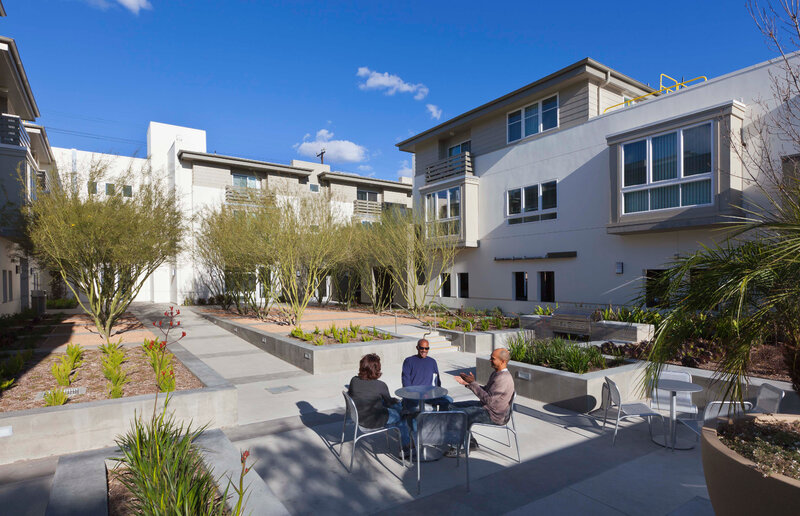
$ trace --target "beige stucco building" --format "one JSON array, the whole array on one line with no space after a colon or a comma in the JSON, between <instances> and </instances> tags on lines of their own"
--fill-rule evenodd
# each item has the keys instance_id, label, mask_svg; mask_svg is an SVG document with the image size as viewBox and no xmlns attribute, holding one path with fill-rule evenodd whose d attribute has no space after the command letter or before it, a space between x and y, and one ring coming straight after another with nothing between
<instances>
[{"instance_id":1,"label":"beige stucco building","mask_svg":"<svg viewBox=\"0 0 800 516\"><path fill-rule=\"evenodd\" d=\"M717 225L742 212L741 205L754 202L759 192L749 180L736 148L755 120L771 110L772 77L781 75L781 61L766 62L707 81L697 80L687 86L658 92L640 82L587 58L397 144L401 150L415 154L414 200L423 207L430 223L449 223L462 248L449 275L429 279L442 287L437 300L454 307L471 306L486 308L498 306L510 312L528 313L538 304L629 304L642 293L648 278L657 276L674 258L725 237ZM779 144L774 159L799 152L788 144Z\"/></svg>"}]
</instances>

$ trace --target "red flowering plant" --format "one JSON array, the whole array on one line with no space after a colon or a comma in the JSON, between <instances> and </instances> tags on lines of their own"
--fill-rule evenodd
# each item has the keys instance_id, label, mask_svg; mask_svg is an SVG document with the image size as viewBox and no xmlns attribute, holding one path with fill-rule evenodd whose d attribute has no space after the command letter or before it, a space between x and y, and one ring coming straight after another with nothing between
<instances>
[{"instance_id":1,"label":"red flowering plant","mask_svg":"<svg viewBox=\"0 0 800 516\"><path fill-rule=\"evenodd\" d=\"M168 350L168 346L178 342L186 336L186 331L181 331L180 337L170 340L170 333L178 329L181 323L176 318L180 313L180 309L176 310L171 306L164 314L165 319L158 320L153 322L153 326L157 327L163 335L163 340L157 337L154 339L144 339L143 348L148 357L151 366L154 370L159 391L164 392L170 392L175 390L175 384L174 369L172 365L172 361L174 357Z\"/></svg>"}]
</instances>

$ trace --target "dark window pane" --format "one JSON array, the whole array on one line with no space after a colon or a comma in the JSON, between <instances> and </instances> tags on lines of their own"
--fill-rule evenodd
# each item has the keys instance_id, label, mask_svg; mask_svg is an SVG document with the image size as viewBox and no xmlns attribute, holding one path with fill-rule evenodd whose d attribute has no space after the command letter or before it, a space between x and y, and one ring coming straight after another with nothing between
<instances>
[{"instance_id":1,"label":"dark window pane","mask_svg":"<svg viewBox=\"0 0 800 516\"><path fill-rule=\"evenodd\" d=\"M539 271L540 287L540 301L545 302L555 302L554 287L554 271Z\"/></svg>"},{"instance_id":2,"label":"dark window pane","mask_svg":"<svg viewBox=\"0 0 800 516\"><path fill-rule=\"evenodd\" d=\"M534 211L538 210L538 185L532 185L534 186L524 187L524 211L527 212Z\"/></svg>"},{"instance_id":3,"label":"dark window pane","mask_svg":"<svg viewBox=\"0 0 800 516\"><path fill-rule=\"evenodd\" d=\"M517 224L524 222L523 218L519 217L517 218L513 218L509 219L508 223L512 225Z\"/></svg>"},{"instance_id":4,"label":"dark window pane","mask_svg":"<svg viewBox=\"0 0 800 516\"><path fill-rule=\"evenodd\" d=\"M525 135L527 136L535 134L539 132L539 120L538 103L533 105L525 108L525 118L524 122L525 128Z\"/></svg>"},{"instance_id":5,"label":"dark window pane","mask_svg":"<svg viewBox=\"0 0 800 516\"><path fill-rule=\"evenodd\" d=\"M540 220L552 220L557 218L557 213L550 213L546 214L542 214L540 218L542 219Z\"/></svg>"},{"instance_id":6,"label":"dark window pane","mask_svg":"<svg viewBox=\"0 0 800 516\"><path fill-rule=\"evenodd\" d=\"M471 141L466 141L461 144L461 151L462 153L471 151Z\"/></svg>"},{"instance_id":7,"label":"dark window pane","mask_svg":"<svg viewBox=\"0 0 800 516\"><path fill-rule=\"evenodd\" d=\"M542 101L542 131L557 127L558 122L558 101L555 96Z\"/></svg>"},{"instance_id":8,"label":"dark window pane","mask_svg":"<svg viewBox=\"0 0 800 516\"><path fill-rule=\"evenodd\" d=\"M557 184L555 180L550 182L544 183L540 186L542 186L542 210L557 208Z\"/></svg>"},{"instance_id":9,"label":"dark window pane","mask_svg":"<svg viewBox=\"0 0 800 516\"><path fill-rule=\"evenodd\" d=\"M123 188L123 196L128 198L132 197L132 186L128 185L124 185Z\"/></svg>"},{"instance_id":10,"label":"dark window pane","mask_svg":"<svg viewBox=\"0 0 800 516\"><path fill-rule=\"evenodd\" d=\"M508 115L508 142L519 140L521 137L522 128L521 111L516 111Z\"/></svg>"},{"instance_id":11,"label":"dark window pane","mask_svg":"<svg viewBox=\"0 0 800 516\"><path fill-rule=\"evenodd\" d=\"M441 297L451 297L450 278L450 274L441 274Z\"/></svg>"},{"instance_id":12,"label":"dark window pane","mask_svg":"<svg viewBox=\"0 0 800 516\"><path fill-rule=\"evenodd\" d=\"M522 219L524 223L539 221L541 216L537 215L532 215L530 216L526 216ZM551 214L554 215L556 214Z\"/></svg>"},{"instance_id":13,"label":"dark window pane","mask_svg":"<svg viewBox=\"0 0 800 516\"><path fill-rule=\"evenodd\" d=\"M659 280L666 271L664 270L651 270L646 270L645 283L645 303L647 307L655 307L664 306L663 287L659 282Z\"/></svg>"},{"instance_id":14,"label":"dark window pane","mask_svg":"<svg viewBox=\"0 0 800 516\"><path fill-rule=\"evenodd\" d=\"M703 181L697 181L681 185L682 206L687 206L703 204L709 204L711 201L711 180L707 180Z\"/></svg>"},{"instance_id":15,"label":"dark window pane","mask_svg":"<svg viewBox=\"0 0 800 516\"><path fill-rule=\"evenodd\" d=\"M677 178L677 132L664 135L652 138L652 151L653 157L652 168L652 181L659 181Z\"/></svg>"},{"instance_id":16,"label":"dark window pane","mask_svg":"<svg viewBox=\"0 0 800 516\"><path fill-rule=\"evenodd\" d=\"M527 301L528 297L527 292L527 272L514 272L514 296L515 300Z\"/></svg>"},{"instance_id":17,"label":"dark window pane","mask_svg":"<svg viewBox=\"0 0 800 516\"><path fill-rule=\"evenodd\" d=\"M114 193L115 188L113 183L106 183L105 187L105 191L106 195L113 195Z\"/></svg>"},{"instance_id":18,"label":"dark window pane","mask_svg":"<svg viewBox=\"0 0 800 516\"><path fill-rule=\"evenodd\" d=\"M459 187L449 189L450 195L450 217L460 217L460 187Z\"/></svg>"},{"instance_id":19,"label":"dark window pane","mask_svg":"<svg viewBox=\"0 0 800 516\"><path fill-rule=\"evenodd\" d=\"M508 191L508 211L509 215L512 215L521 213L521 189L516 189Z\"/></svg>"},{"instance_id":20,"label":"dark window pane","mask_svg":"<svg viewBox=\"0 0 800 516\"><path fill-rule=\"evenodd\" d=\"M91 194L96 194L97 192L97 183L95 182L89 182L88 185L88 192Z\"/></svg>"},{"instance_id":21,"label":"dark window pane","mask_svg":"<svg viewBox=\"0 0 800 516\"><path fill-rule=\"evenodd\" d=\"M629 192L624 194L624 213L634 213L648 210L648 190L641 190L643 191Z\"/></svg>"},{"instance_id":22,"label":"dark window pane","mask_svg":"<svg viewBox=\"0 0 800 516\"><path fill-rule=\"evenodd\" d=\"M437 211L439 219L444 219L448 218L448 211L447 190L444 190L437 192Z\"/></svg>"},{"instance_id":23,"label":"dark window pane","mask_svg":"<svg viewBox=\"0 0 800 516\"><path fill-rule=\"evenodd\" d=\"M688 176L711 172L711 128L710 124L687 129L683 131L683 140L684 176Z\"/></svg>"},{"instance_id":24,"label":"dark window pane","mask_svg":"<svg viewBox=\"0 0 800 516\"><path fill-rule=\"evenodd\" d=\"M629 186L645 184L646 180L646 140L640 141L623 145L624 163L624 186Z\"/></svg>"},{"instance_id":25,"label":"dark window pane","mask_svg":"<svg viewBox=\"0 0 800 516\"><path fill-rule=\"evenodd\" d=\"M458 273L459 293L459 298L469 298L469 277L468 273Z\"/></svg>"},{"instance_id":26,"label":"dark window pane","mask_svg":"<svg viewBox=\"0 0 800 516\"><path fill-rule=\"evenodd\" d=\"M680 193L678 185L665 186L667 187L654 188L650 190L650 209L653 210L671 208L679 206L679 197Z\"/></svg>"}]
</instances>

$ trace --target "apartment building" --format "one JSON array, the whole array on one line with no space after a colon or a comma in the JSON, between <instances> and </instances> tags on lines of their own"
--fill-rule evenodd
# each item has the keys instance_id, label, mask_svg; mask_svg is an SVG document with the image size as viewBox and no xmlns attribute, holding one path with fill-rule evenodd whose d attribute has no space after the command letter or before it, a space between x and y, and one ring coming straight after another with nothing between
<instances>
[{"instance_id":1,"label":"apartment building","mask_svg":"<svg viewBox=\"0 0 800 516\"><path fill-rule=\"evenodd\" d=\"M424 207L429 224L448 224L461 249L450 274L428 280L440 284L438 301L450 306L500 307L507 311L524 313L541 304L630 304L672 260L725 237L718 224L740 214L743 203L753 202L760 193L747 179L736 146L751 123L772 107L758 100L772 98L772 76L781 76L781 61L766 62L707 81L697 80L684 87L660 91L587 58L399 143L398 149L415 154L414 201ZM798 153L797 149L776 149L785 155Z\"/></svg>"},{"instance_id":2,"label":"apartment building","mask_svg":"<svg viewBox=\"0 0 800 516\"><path fill-rule=\"evenodd\" d=\"M165 186L176 189L187 221L194 221L203 210L227 204L237 205L248 201L248 190L271 191L278 195L325 195L337 206L342 222L370 223L379 220L382 211L399 207L410 209L412 204L412 186L410 177L398 182L333 171L328 164L294 160L287 165L207 152L206 131L150 121L147 133L147 159L86 152L73 149L53 148L61 170L72 170L79 174L90 169L92 163L104 162L108 169L108 184L81 182L80 187L88 194L106 195L119 191L132 194L137 185L136 177L125 174L129 170L137 171L149 166L155 175L165 181ZM137 301L181 303L187 298L209 297L202 278L204 273L195 262L191 250L192 231L187 236L187 251L174 261L159 268L148 280L137 297ZM127 184L119 183L114 177L126 177ZM330 295L330 284L324 289Z\"/></svg>"},{"instance_id":3,"label":"apartment building","mask_svg":"<svg viewBox=\"0 0 800 516\"><path fill-rule=\"evenodd\" d=\"M30 307L30 290L45 288L46 276L19 245L22 239L19 226L21 209L36 193L36 184L47 189L48 173L55 161L44 128L34 122L40 114L15 41L11 38L0 36L0 190L0 275L0 315L18 312ZM5 17L5 10L0 2L0 16Z\"/></svg>"}]
</instances>

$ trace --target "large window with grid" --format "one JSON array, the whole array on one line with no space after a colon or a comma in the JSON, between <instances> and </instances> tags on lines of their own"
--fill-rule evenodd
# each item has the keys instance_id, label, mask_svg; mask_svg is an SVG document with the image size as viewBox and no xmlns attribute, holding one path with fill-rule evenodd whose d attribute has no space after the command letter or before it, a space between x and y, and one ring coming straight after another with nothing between
<instances>
[{"instance_id":1,"label":"large window with grid","mask_svg":"<svg viewBox=\"0 0 800 516\"><path fill-rule=\"evenodd\" d=\"M454 187L427 194L425 206L426 220L429 224L440 224L437 234L460 235L461 208L461 187Z\"/></svg>"},{"instance_id":2,"label":"large window with grid","mask_svg":"<svg viewBox=\"0 0 800 516\"><path fill-rule=\"evenodd\" d=\"M712 122L700 124L622 144L621 191L623 214L635 213L711 204L713 200L712 188L713 176Z\"/></svg>"},{"instance_id":3,"label":"large window with grid","mask_svg":"<svg viewBox=\"0 0 800 516\"><path fill-rule=\"evenodd\" d=\"M507 114L507 142L509 143L558 127L558 108L559 100L557 94Z\"/></svg>"},{"instance_id":4,"label":"large window with grid","mask_svg":"<svg viewBox=\"0 0 800 516\"><path fill-rule=\"evenodd\" d=\"M508 224L516 224L557 219L557 181L553 180L508 190L506 194L506 213Z\"/></svg>"}]
</instances>

